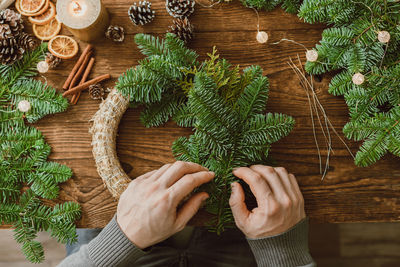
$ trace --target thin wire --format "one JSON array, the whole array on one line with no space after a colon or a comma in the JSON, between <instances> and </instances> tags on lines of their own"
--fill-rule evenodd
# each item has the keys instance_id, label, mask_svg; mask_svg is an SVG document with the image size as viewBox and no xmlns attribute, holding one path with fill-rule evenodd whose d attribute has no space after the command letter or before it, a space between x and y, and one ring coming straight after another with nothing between
<instances>
[{"instance_id":1,"label":"thin wire","mask_svg":"<svg viewBox=\"0 0 400 267\"><path fill-rule=\"evenodd\" d=\"M385 47L385 50L382 58L380 64L380 69L382 67L384 59L387 53L388 45L389 47L389 42L388 42Z\"/></svg>"},{"instance_id":2,"label":"thin wire","mask_svg":"<svg viewBox=\"0 0 400 267\"><path fill-rule=\"evenodd\" d=\"M252 8L255 12L257 16L257 32L259 32L260 24L260 20L258 11L253 7Z\"/></svg>"},{"instance_id":3,"label":"thin wire","mask_svg":"<svg viewBox=\"0 0 400 267\"><path fill-rule=\"evenodd\" d=\"M284 38L279 41L271 44L275 45L279 44L284 41L292 42L293 43L303 47L307 52L309 49L306 49L308 48L304 45L293 40Z\"/></svg>"},{"instance_id":4,"label":"thin wire","mask_svg":"<svg viewBox=\"0 0 400 267\"><path fill-rule=\"evenodd\" d=\"M40 74L40 78L43 78L44 82L44 83L48 84L47 78L41 73ZM44 50L43 53L42 52L44 58L46 58L46 54ZM40 45L44 44L43 43L43 41L41 41Z\"/></svg>"}]
</instances>

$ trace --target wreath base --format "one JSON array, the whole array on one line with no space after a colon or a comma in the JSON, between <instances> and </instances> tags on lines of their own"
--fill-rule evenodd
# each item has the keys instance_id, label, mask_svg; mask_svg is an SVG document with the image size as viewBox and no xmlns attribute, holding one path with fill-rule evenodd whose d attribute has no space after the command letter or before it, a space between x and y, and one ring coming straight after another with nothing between
<instances>
[{"instance_id":1,"label":"wreath base","mask_svg":"<svg viewBox=\"0 0 400 267\"><path fill-rule=\"evenodd\" d=\"M113 197L118 198L126 188L131 181L129 177L122 168L116 152L116 137L120 121L127 108L129 107L129 100L114 88L100 105L99 109L92 118L92 125L89 130L89 132L92 136L92 152L95 160L98 173L113 196Z\"/></svg>"}]
</instances>

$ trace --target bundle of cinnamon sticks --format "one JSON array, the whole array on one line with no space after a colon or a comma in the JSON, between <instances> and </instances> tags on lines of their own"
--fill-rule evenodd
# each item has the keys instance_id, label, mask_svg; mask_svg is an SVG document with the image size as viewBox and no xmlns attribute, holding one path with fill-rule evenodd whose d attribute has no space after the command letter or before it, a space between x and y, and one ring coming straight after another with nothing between
<instances>
[{"instance_id":1,"label":"bundle of cinnamon sticks","mask_svg":"<svg viewBox=\"0 0 400 267\"><path fill-rule=\"evenodd\" d=\"M71 100L71 104L76 104L79 99L81 92L89 87L90 85L98 83L107 79L111 78L110 74L102 75L87 81L89 75L94 64L95 59L93 55L93 46L89 44L82 53L72 70L64 84L62 89L67 90L63 94L64 97L68 95L73 95Z\"/></svg>"}]
</instances>

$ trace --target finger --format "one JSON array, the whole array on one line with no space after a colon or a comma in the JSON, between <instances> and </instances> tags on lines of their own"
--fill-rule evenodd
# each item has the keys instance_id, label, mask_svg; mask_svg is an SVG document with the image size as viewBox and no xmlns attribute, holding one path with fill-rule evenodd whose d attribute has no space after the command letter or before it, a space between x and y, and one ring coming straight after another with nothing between
<instances>
[{"instance_id":1,"label":"finger","mask_svg":"<svg viewBox=\"0 0 400 267\"><path fill-rule=\"evenodd\" d=\"M260 165L254 165L250 167L253 171L258 172L268 183L275 197L284 196L282 195L287 195L280 178L279 176L272 167Z\"/></svg>"},{"instance_id":2,"label":"finger","mask_svg":"<svg viewBox=\"0 0 400 267\"><path fill-rule=\"evenodd\" d=\"M285 190L289 196L289 198L293 201L297 200L298 198L293 186L290 180L289 175L286 169L282 167L276 167L275 169L274 167L276 174L277 172L279 176Z\"/></svg>"},{"instance_id":3,"label":"finger","mask_svg":"<svg viewBox=\"0 0 400 267\"><path fill-rule=\"evenodd\" d=\"M184 175L184 176L168 189L169 190L171 191L172 197L173 200L175 205L178 205L181 201L185 197L189 194L197 187L212 180L213 179L215 175L213 172L205 171L200 171L202 172L198 172Z\"/></svg>"},{"instance_id":4,"label":"finger","mask_svg":"<svg viewBox=\"0 0 400 267\"><path fill-rule=\"evenodd\" d=\"M233 174L239 178L243 180L249 185L252 192L256 198L258 205L259 206L263 206L265 203L266 205L265 201L270 195L271 197L271 190L268 185L266 181L262 178L260 174L247 167L242 167L233 171Z\"/></svg>"},{"instance_id":5,"label":"finger","mask_svg":"<svg viewBox=\"0 0 400 267\"><path fill-rule=\"evenodd\" d=\"M247 208L247 207L245 203L245 197L244 192L242 187L239 183L235 182L231 184L232 188L231 197L230 195L229 204L230 205L235 221L236 225L240 228L243 228L247 219L249 218L250 212Z\"/></svg>"},{"instance_id":6,"label":"finger","mask_svg":"<svg viewBox=\"0 0 400 267\"><path fill-rule=\"evenodd\" d=\"M172 165L173 164L166 164L164 165L155 172L149 177L147 178L151 180L156 180L160 178Z\"/></svg>"},{"instance_id":7,"label":"finger","mask_svg":"<svg viewBox=\"0 0 400 267\"><path fill-rule=\"evenodd\" d=\"M202 192L196 194L189 199L182 207L177 214L176 225L177 230L181 230L188 222L198 211L200 208L202 204L209 196L206 192Z\"/></svg>"},{"instance_id":8,"label":"finger","mask_svg":"<svg viewBox=\"0 0 400 267\"><path fill-rule=\"evenodd\" d=\"M293 174L289 174L289 178L296 194L300 203L304 203L303 195L302 194L297 181L294 175Z\"/></svg>"},{"instance_id":9,"label":"finger","mask_svg":"<svg viewBox=\"0 0 400 267\"><path fill-rule=\"evenodd\" d=\"M153 171L148 172L136 178L136 180L141 179L146 179L153 175L157 170L153 170Z\"/></svg>"},{"instance_id":10,"label":"finger","mask_svg":"<svg viewBox=\"0 0 400 267\"><path fill-rule=\"evenodd\" d=\"M177 181L183 177L184 175L203 171L208 171L208 169L198 164L190 162L176 161L176 162L172 164L172 165L160 178L160 180L167 188L171 186Z\"/></svg>"}]
</instances>

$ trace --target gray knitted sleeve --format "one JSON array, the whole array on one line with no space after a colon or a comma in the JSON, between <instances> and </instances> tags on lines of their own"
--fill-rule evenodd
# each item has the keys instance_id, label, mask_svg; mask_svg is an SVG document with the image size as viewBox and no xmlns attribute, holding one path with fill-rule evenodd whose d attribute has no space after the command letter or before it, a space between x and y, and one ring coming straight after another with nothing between
<instances>
[{"instance_id":1,"label":"gray knitted sleeve","mask_svg":"<svg viewBox=\"0 0 400 267\"><path fill-rule=\"evenodd\" d=\"M64 259L57 267L108 267L112 266L119 267L128 266L146 253L142 250L136 247L125 235L120 229L116 221L115 215L114 217L108 224L99 234L99 235L88 244L81 247L79 251Z\"/></svg>"},{"instance_id":2,"label":"gray knitted sleeve","mask_svg":"<svg viewBox=\"0 0 400 267\"><path fill-rule=\"evenodd\" d=\"M249 244L255 257L258 267L293 267L297 266L306 267L312 267L316 266L309 252L308 241L308 219L306 218L284 233L271 237L259 239L254 239L246 238Z\"/></svg>"}]
</instances>

